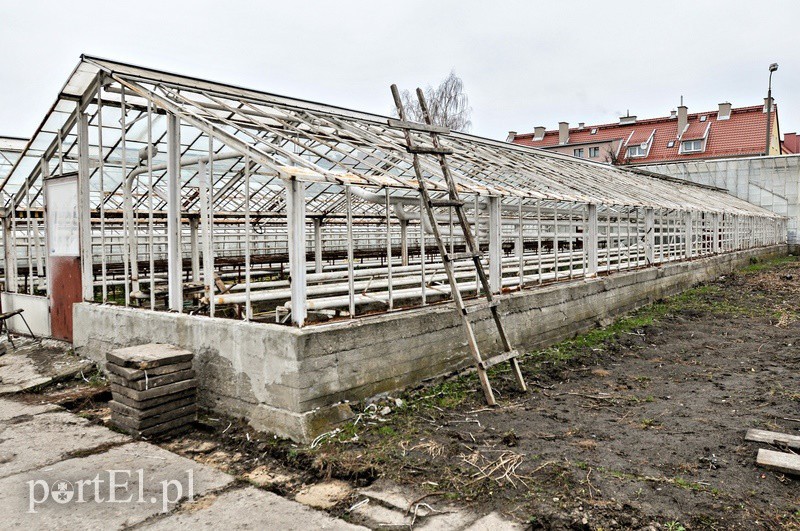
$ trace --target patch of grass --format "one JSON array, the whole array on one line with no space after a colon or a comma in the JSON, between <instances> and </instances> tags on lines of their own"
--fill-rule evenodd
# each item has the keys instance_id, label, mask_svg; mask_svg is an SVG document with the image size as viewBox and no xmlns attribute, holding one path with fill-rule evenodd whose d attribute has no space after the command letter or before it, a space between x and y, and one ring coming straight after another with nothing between
<instances>
[{"instance_id":1,"label":"patch of grass","mask_svg":"<svg viewBox=\"0 0 800 531\"><path fill-rule=\"evenodd\" d=\"M377 433L385 437L393 437L397 435L397 432L390 426L389 426L383 425L385 426L380 426L377 431Z\"/></svg>"},{"instance_id":2,"label":"patch of grass","mask_svg":"<svg viewBox=\"0 0 800 531\"><path fill-rule=\"evenodd\" d=\"M686 531L686 528L681 524L677 521L671 521L669 522L665 522L664 525L664 529L668 531Z\"/></svg>"},{"instance_id":3,"label":"patch of grass","mask_svg":"<svg viewBox=\"0 0 800 531\"><path fill-rule=\"evenodd\" d=\"M104 386L108 383L105 377L102 372L97 368L92 374L88 376L87 380L90 386L95 387L100 387Z\"/></svg>"},{"instance_id":4,"label":"patch of grass","mask_svg":"<svg viewBox=\"0 0 800 531\"><path fill-rule=\"evenodd\" d=\"M751 258L751 263L741 270L746 274L751 274L777 267L787 264L797 262L797 257L792 255L787 255L767 260L761 260L755 257Z\"/></svg>"}]
</instances>

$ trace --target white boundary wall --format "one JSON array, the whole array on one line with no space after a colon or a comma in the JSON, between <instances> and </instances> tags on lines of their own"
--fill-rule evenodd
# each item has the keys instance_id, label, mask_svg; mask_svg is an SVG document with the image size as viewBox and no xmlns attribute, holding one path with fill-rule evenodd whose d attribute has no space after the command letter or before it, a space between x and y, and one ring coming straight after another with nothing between
<instances>
[{"instance_id":1,"label":"white boundary wall","mask_svg":"<svg viewBox=\"0 0 800 531\"><path fill-rule=\"evenodd\" d=\"M4 292L0 295L3 312L10 312L22 308L25 319L33 332L38 337L51 337L49 305L48 297L16 293L10 293ZM29 335L28 329L20 316L14 316L7 321L11 332L20 334Z\"/></svg>"},{"instance_id":2,"label":"white boundary wall","mask_svg":"<svg viewBox=\"0 0 800 531\"><path fill-rule=\"evenodd\" d=\"M789 218L788 227L788 243L793 246L798 244L798 230L800 214L800 155L782 155L784 156L757 157L677 162L635 167L696 183L714 186L725 189L735 196Z\"/></svg>"}]
</instances>

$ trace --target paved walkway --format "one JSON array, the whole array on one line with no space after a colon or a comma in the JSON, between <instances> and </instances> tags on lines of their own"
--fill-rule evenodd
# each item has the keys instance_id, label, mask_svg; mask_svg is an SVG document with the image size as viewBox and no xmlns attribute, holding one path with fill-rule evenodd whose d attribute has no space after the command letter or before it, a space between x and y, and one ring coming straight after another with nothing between
<instances>
[{"instance_id":1,"label":"paved walkway","mask_svg":"<svg viewBox=\"0 0 800 531\"><path fill-rule=\"evenodd\" d=\"M3 528L52 529L176 529L190 526L211 529L265 529L306 530L313 529L347 530L366 529L333 518L324 513L268 492L235 482L233 476L177 455L145 442L137 442L52 405L27 405L8 399L0 399L0 511Z\"/></svg>"},{"instance_id":2,"label":"paved walkway","mask_svg":"<svg viewBox=\"0 0 800 531\"><path fill-rule=\"evenodd\" d=\"M16 393L33 389L50 383L56 380L67 378L85 371L89 372L94 365L92 361L79 358L66 343L48 339L34 340L30 338L17 336L15 340L16 349L6 342L7 353L0 356L0 395Z\"/></svg>"}]
</instances>

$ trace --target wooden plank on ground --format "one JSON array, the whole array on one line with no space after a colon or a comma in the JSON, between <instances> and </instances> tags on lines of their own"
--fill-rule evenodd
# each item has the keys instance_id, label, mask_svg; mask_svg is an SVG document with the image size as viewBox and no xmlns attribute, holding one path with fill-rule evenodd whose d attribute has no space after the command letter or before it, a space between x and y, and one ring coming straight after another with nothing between
<instances>
[{"instance_id":1,"label":"wooden plank on ground","mask_svg":"<svg viewBox=\"0 0 800 531\"><path fill-rule=\"evenodd\" d=\"M756 461L758 465L787 474L800 475L800 455L763 449L759 449Z\"/></svg>"},{"instance_id":2,"label":"wooden plank on ground","mask_svg":"<svg viewBox=\"0 0 800 531\"><path fill-rule=\"evenodd\" d=\"M800 436L785 434L777 432L755 429L751 429L746 432L745 441L760 442L770 444L785 446L794 449L800 449Z\"/></svg>"}]
</instances>

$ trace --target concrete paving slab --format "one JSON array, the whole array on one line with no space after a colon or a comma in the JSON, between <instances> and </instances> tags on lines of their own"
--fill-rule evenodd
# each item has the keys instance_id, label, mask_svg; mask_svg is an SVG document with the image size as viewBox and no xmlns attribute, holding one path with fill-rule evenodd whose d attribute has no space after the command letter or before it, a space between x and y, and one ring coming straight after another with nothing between
<instances>
[{"instance_id":1,"label":"concrete paving slab","mask_svg":"<svg viewBox=\"0 0 800 531\"><path fill-rule=\"evenodd\" d=\"M6 354L0 357L0 395L16 393L36 388L77 374L82 370L89 370L93 365L92 361L80 358L71 351L65 343L45 339L40 342L27 338L20 338L15 341L17 348L13 349L9 346Z\"/></svg>"},{"instance_id":2,"label":"concrete paving slab","mask_svg":"<svg viewBox=\"0 0 800 531\"><path fill-rule=\"evenodd\" d=\"M443 531L462 530L477 520L477 515L469 511L451 509L441 514L428 512L421 506L418 511L418 517L415 521L413 528L418 531ZM498 529L488 528L492 531L498 531L504 528L496 528ZM419 513L426 516L419 517Z\"/></svg>"},{"instance_id":3,"label":"concrete paving slab","mask_svg":"<svg viewBox=\"0 0 800 531\"><path fill-rule=\"evenodd\" d=\"M129 398L132 400L141 402L174 394L191 389L195 389L197 385L196 379L190 379L157 387L142 391L135 390L124 387L112 382L110 387L115 399L118 394Z\"/></svg>"},{"instance_id":4,"label":"concrete paving slab","mask_svg":"<svg viewBox=\"0 0 800 531\"><path fill-rule=\"evenodd\" d=\"M521 531L526 528L524 525L510 521L495 512L487 515L479 519L470 526L466 528L466 531Z\"/></svg>"},{"instance_id":5,"label":"concrete paving slab","mask_svg":"<svg viewBox=\"0 0 800 531\"><path fill-rule=\"evenodd\" d=\"M272 529L305 531L318 529L355 531L368 529L333 518L326 514L268 492L252 487L231 490L214 497L205 497L192 504L183 505L180 510L152 523L146 524L141 528L151 530L198 529L214 529L223 527L227 530L262 529Z\"/></svg>"},{"instance_id":6,"label":"concrete paving slab","mask_svg":"<svg viewBox=\"0 0 800 531\"><path fill-rule=\"evenodd\" d=\"M179 498L179 484L184 498L192 491L196 498L221 489L234 481L230 475L171 453L151 444L140 442L127 444L90 456L66 460L50 466L0 479L0 511L3 528L64 530L101 530L118 529L138 524L160 513L174 509ZM229 527L228 522L219 520L215 528ZM255 515L240 513L242 519L251 519ZM46 493L51 496L44 502ZM112 483L117 485L116 489L111 488Z\"/></svg>"},{"instance_id":7,"label":"concrete paving slab","mask_svg":"<svg viewBox=\"0 0 800 531\"><path fill-rule=\"evenodd\" d=\"M196 397L197 393L197 388L192 388L187 390L172 394L147 400L135 400L123 395L119 393L114 393L112 388L112 394L113 400L130 407L140 410L145 410L164 404L183 399Z\"/></svg>"},{"instance_id":8,"label":"concrete paving slab","mask_svg":"<svg viewBox=\"0 0 800 531\"><path fill-rule=\"evenodd\" d=\"M161 344L153 343L149 344L141 345L114 350L106 354L107 362L129 368L140 369L140 370L181 363L192 361L193 356L192 352L167 344Z\"/></svg>"},{"instance_id":9,"label":"concrete paving slab","mask_svg":"<svg viewBox=\"0 0 800 531\"><path fill-rule=\"evenodd\" d=\"M185 362L183 363L175 364L147 369L132 369L109 363L105 367L109 372L122 377L129 381L133 381L161 375L169 374L175 372L192 369L192 362Z\"/></svg>"},{"instance_id":10,"label":"concrete paving slab","mask_svg":"<svg viewBox=\"0 0 800 531\"><path fill-rule=\"evenodd\" d=\"M147 427L142 427L138 426L138 422L134 420L128 420L124 417L120 416L112 416L112 422L120 429L136 436L145 437L154 437L168 433L172 433L195 422L197 413L193 412L180 417Z\"/></svg>"},{"instance_id":11,"label":"concrete paving slab","mask_svg":"<svg viewBox=\"0 0 800 531\"><path fill-rule=\"evenodd\" d=\"M77 452L85 452L108 445L128 441L128 437L113 432L104 427L92 425L89 421L64 411L57 411L28 416L17 416L0 423L0 478L37 468L57 462Z\"/></svg>"},{"instance_id":12,"label":"concrete paving slab","mask_svg":"<svg viewBox=\"0 0 800 531\"><path fill-rule=\"evenodd\" d=\"M405 512L395 509L390 509L371 500L367 503L362 503L355 509L351 513L355 519L364 523L371 528L392 527L399 527L410 526L411 520L411 516L406 516Z\"/></svg>"},{"instance_id":13,"label":"concrete paving slab","mask_svg":"<svg viewBox=\"0 0 800 531\"><path fill-rule=\"evenodd\" d=\"M0 399L0 424L4 421L22 416L31 416L53 411L63 411L62 407L52 404L27 404L14 400L4 399Z\"/></svg>"},{"instance_id":14,"label":"concrete paving slab","mask_svg":"<svg viewBox=\"0 0 800 531\"><path fill-rule=\"evenodd\" d=\"M154 376L138 380L129 380L124 377L111 373L106 376L111 383L139 391L144 391L151 388L154 388L181 381L194 379L197 375L192 368L187 370L174 372L158 376Z\"/></svg>"},{"instance_id":15,"label":"concrete paving slab","mask_svg":"<svg viewBox=\"0 0 800 531\"><path fill-rule=\"evenodd\" d=\"M408 510L412 502L418 497L408 489L403 489L396 485L383 479L379 479L367 488L359 490L359 494L363 495L388 507L396 509L404 512Z\"/></svg>"}]
</instances>

